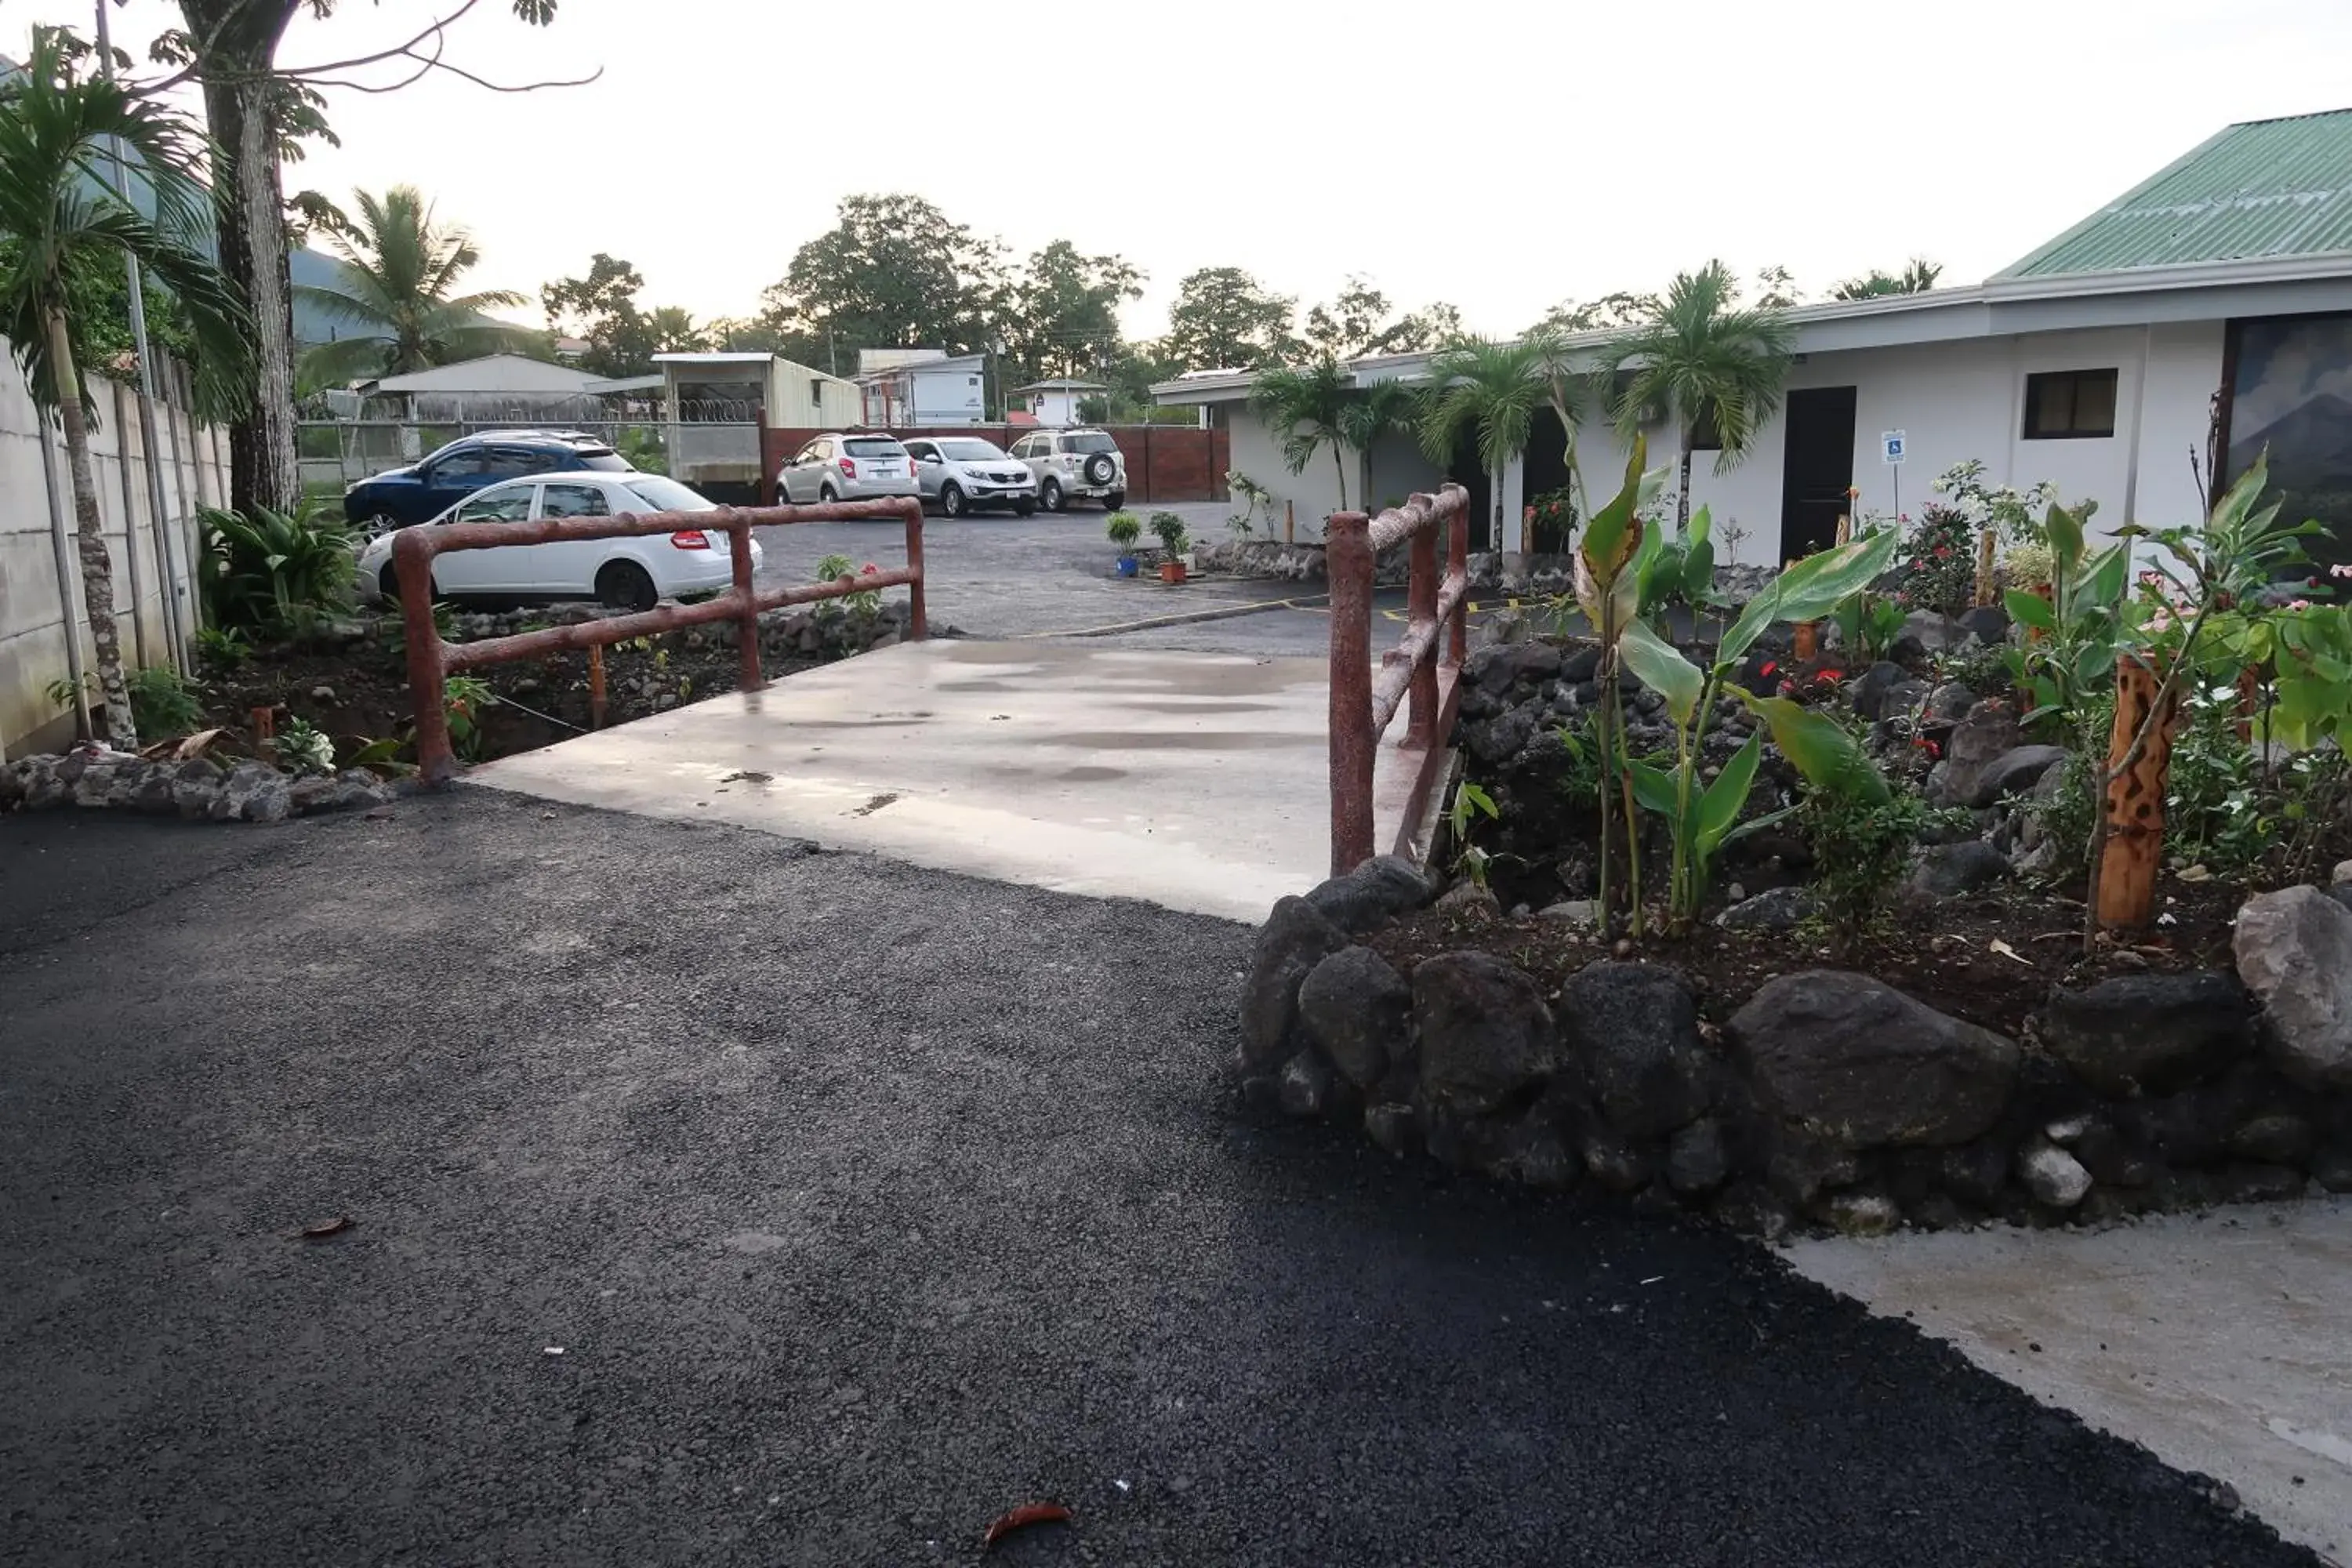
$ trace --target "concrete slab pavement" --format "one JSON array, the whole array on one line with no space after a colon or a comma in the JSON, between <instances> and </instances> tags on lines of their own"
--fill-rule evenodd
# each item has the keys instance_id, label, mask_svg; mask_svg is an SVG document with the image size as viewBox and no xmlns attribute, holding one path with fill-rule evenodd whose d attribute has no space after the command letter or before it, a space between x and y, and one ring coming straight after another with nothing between
<instances>
[{"instance_id":1,"label":"concrete slab pavement","mask_svg":"<svg viewBox=\"0 0 2352 1568\"><path fill-rule=\"evenodd\" d=\"M1798 1243L1787 1254L1800 1273L1953 1344L1979 1366L2114 1435L2142 1444L2168 1464L2225 1480L2257 1516L2335 1564L2352 1563L2352 1199L2330 1199L2158 1218L2104 1232L2001 1230Z\"/></svg>"},{"instance_id":2,"label":"concrete slab pavement","mask_svg":"<svg viewBox=\"0 0 2352 1568\"><path fill-rule=\"evenodd\" d=\"M1304 890L1326 876L1328 858L1328 661L1136 649L1093 640L1004 642L943 639L887 649L786 678L761 694L730 694L472 770L467 778L494 789L684 821L719 821L910 862L1066 892L1138 898L1171 909L1256 922L1279 896ZM1375 795L1378 842L1392 841L1420 756L1397 747L1402 718L1381 752Z\"/></svg>"}]
</instances>

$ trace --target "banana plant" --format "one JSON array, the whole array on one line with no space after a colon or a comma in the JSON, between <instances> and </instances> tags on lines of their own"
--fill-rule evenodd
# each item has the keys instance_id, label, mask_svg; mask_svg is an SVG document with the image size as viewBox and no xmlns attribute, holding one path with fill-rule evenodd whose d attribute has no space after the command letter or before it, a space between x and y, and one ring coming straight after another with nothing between
<instances>
[{"instance_id":1,"label":"banana plant","mask_svg":"<svg viewBox=\"0 0 2352 1568\"><path fill-rule=\"evenodd\" d=\"M1644 685L1659 694L1678 733L1674 769L1628 759L1624 764L1633 793L1643 806L1666 818L1673 847L1668 886L1668 921L1679 930L1697 918L1714 858L1734 837L1765 824L1739 824L1760 760L1760 737L1753 735L1711 783L1702 787L1700 741L1727 679L1765 629L1776 621L1817 619L1889 568L1898 543L1895 531L1885 531L1807 558L1781 574L1765 592L1750 602L1719 641L1713 664L1704 671L1643 620L1630 622L1618 640L1625 664ZM1790 720L1770 702L1803 712L1784 699L1757 700L1734 687L1780 739L1780 725L1787 724L1797 746L1781 745L1792 763L1811 780L1812 765L1843 770L1848 762L1826 757L1832 743L1819 731L1823 727L1854 752L1851 739L1826 719L1809 714L1815 725Z\"/></svg>"},{"instance_id":2,"label":"banana plant","mask_svg":"<svg viewBox=\"0 0 2352 1568\"><path fill-rule=\"evenodd\" d=\"M1596 739L1601 754L1599 797L1601 833L1599 902L1604 923L1612 917L1612 843L1616 813L1621 803L1624 812L1631 933L1641 935L1640 861L1632 783L1624 765L1622 713L1618 684L1620 642L1627 628L1638 623L1642 585L1641 559L1649 530L1639 510L1662 486L1664 473L1645 473L1646 438L1638 434L1633 439L1622 487L1588 522L1576 551L1575 592L1578 603L1599 639L1601 657L1595 674L1601 698L1595 714Z\"/></svg>"},{"instance_id":3,"label":"banana plant","mask_svg":"<svg viewBox=\"0 0 2352 1568\"><path fill-rule=\"evenodd\" d=\"M2089 696L2111 677L2122 634L2120 616L2130 557L2128 541L2093 552L2087 548L2085 526L2096 502L2072 510L2053 503L2044 524L2053 560L2051 599L2020 589L2008 590L2003 599L2011 619L2042 634L2036 641L2005 654L2014 681L2032 700L2025 723L2049 718L2078 719Z\"/></svg>"},{"instance_id":4,"label":"banana plant","mask_svg":"<svg viewBox=\"0 0 2352 1568\"><path fill-rule=\"evenodd\" d=\"M1636 567L1641 582L1640 614L1649 617L1679 600L1696 610L1714 597L1715 559L1711 538L1711 510L1703 507L1688 520L1681 538L1669 540L1661 528L1647 529Z\"/></svg>"}]
</instances>

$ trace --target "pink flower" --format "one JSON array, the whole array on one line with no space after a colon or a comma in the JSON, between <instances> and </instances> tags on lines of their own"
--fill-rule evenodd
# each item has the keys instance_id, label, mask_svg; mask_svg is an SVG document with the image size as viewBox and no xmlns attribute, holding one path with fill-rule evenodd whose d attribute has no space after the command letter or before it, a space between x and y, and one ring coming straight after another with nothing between
<instances>
[{"instance_id":1,"label":"pink flower","mask_svg":"<svg viewBox=\"0 0 2352 1568\"><path fill-rule=\"evenodd\" d=\"M2329 569L2330 575L2339 578L2352 578L2352 563L2334 564Z\"/></svg>"},{"instance_id":2,"label":"pink flower","mask_svg":"<svg viewBox=\"0 0 2352 1568\"><path fill-rule=\"evenodd\" d=\"M876 563L869 562L863 564L860 569L861 574L877 574L882 569Z\"/></svg>"},{"instance_id":3,"label":"pink flower","mask_svg":"<svg viewBox=\"0 0 2352 1568\"><path fill-rule=\"evenodd\" d=\"M2153 636L2162 636L2171 628L2173 619L2168 613L2159 610L2148 621L2147 630Z\"/></svg>"},{"instance_id":4,"label":"pink flower","mask_svg":"<svg viewBox=\"0 0 2352 1568\"><path fill-rule=\"evenodd\" d=\"M2286 607L2293 611L2303 611L2311 608L2311 601L2299 598L2290 602Z\"/></svg>"}]
</instances>

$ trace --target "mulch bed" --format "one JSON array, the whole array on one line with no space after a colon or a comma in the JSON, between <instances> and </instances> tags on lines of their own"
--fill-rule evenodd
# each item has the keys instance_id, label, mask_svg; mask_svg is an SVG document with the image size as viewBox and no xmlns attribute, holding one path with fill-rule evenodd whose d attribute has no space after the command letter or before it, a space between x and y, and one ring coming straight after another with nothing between
<instances>
[{"instance_id":1,"label":"mulch bed","mask_svg":"<svg viewBox=\"0 0 2352 1568\"><path fill-rule=\"evenodd\" d=\"M1854 953L1843 954L1802 931L1727 931L1706 925L1684 936L1652 935L1627 947L1566 921L1433 908L1395 922L1368 940L1399 971L1442 952L1477 949L1504 959L1553 989L1583 966L1607 956L1629 956L1675 966L1692 983L1706 1016L1719 1023L1774 975L1809 968L1840 968L1868 973L1942 1012L2015 1037L2056 983L2076 987L2126 973L2229 968L2232 921L2248 890L2219 879L2188 884L2168 879L2159 888L2158 904L2175 921L2103 944L2096 959L2081 953L2082 903L2055 893L2017 889L1900 910Z\"/></svg>"}]
</instances>

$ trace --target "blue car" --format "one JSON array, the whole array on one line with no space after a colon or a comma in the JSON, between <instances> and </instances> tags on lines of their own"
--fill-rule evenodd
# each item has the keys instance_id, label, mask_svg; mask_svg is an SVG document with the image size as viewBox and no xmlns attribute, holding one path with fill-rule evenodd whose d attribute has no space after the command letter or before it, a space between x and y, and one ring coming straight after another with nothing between
<instances>
[{"instance_id":1,"label":"blue car","mask_svg":"<svg viewBox=\"0 0 2352 1568\"><path fill-rule=\"evenodd\" d=\"M369 535L428 521L486 485L541 473L571 470L631 472L634 467L601 437L577 431L511 430L479 434L450 443L415 465L377 474L349 488L342 502L347 521Z\"/></svg>"}]
</instances>

